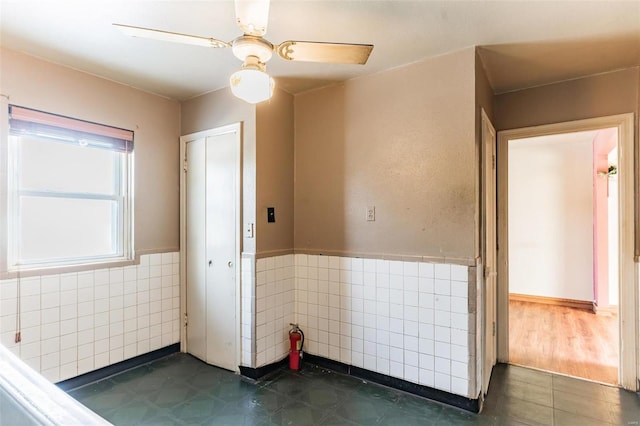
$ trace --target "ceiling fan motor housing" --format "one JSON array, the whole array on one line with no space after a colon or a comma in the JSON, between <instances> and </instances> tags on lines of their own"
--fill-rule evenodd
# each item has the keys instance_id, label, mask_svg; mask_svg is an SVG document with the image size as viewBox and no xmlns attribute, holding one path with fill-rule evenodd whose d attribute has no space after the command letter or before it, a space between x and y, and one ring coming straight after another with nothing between
<instances>
[{"instance_id":1,"label":"ceiling fan motor housing","mask_svg":"<svg viewBox=\"0 0 640 426\"><path fill-rule=\"evenodd\" d=\"M251 56L258 58L259 62L265 63L271 59L275 47L269 42L263 38L249 35L243 35L232 41L232 51L235 57L244 62Z\"/></svg>"}]
</instances>

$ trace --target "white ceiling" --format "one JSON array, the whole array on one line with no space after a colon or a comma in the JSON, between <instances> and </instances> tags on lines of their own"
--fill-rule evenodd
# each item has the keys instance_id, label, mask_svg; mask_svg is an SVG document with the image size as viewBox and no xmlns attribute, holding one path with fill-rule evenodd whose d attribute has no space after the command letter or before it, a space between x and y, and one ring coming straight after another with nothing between
<instances>
[{"instance_id":1,"label":"white ceiling","mask_svg":"<svg viewBox=\"0 0 640 426\"><path fill-rule=\"evenodd\" d=\"M272 0L267 38L274 43L293 40L369 43L376 45L366 66L286 62L275 56L266 67L281 87L291 93L297 93L336 82L382 71L471 46L483 46L480 52L491 83L497 93L633 66L640 65L640 1L548 1L522 0L494 1L408 1L396 0L374 1L286 1ZM228 86L228 76L242 65L228 49L216 49L126 37L110 24L119 23L216 38L229 42L241 34L234 17L233 1L131 0L0 0L0 44L4 47L23 52L171 98L182 100Z\"/></svg>"}]
</instances>

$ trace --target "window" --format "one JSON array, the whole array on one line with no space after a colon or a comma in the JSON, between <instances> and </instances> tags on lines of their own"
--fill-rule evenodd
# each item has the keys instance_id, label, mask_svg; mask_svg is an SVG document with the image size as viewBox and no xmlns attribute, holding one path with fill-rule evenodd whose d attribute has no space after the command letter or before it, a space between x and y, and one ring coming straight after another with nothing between
<instances>
[{"instance_id":1,"label":"window","mask_svg":"<svg viewBox=\"0 0 640 426\"><path fill-rule=\"evenodd\" d=\"M46 113L12 105L9 108L8 180L8 245L7 249L9 270L32 269L45 267L105 262L130 259L132 251L130 185L133 132Z\"/></svg>"}]
</instances>

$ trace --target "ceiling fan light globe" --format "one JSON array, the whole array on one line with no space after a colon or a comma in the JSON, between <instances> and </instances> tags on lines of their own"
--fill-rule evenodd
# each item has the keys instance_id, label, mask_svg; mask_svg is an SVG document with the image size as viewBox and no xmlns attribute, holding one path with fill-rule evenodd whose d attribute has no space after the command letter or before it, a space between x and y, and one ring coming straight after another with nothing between
<instances>
[{"instance_id":1,"label":"ceiling fan light globe","mask_svg":"<svg viewBox=\"0 0 640 426\"><path fill-rule=\"evenodd\" d=\"M262 36L266 33L269 13L269 0L236 0L235 3L236 18L239 26L245 34L257 36Z\"/></svg>"},{"instance_id":2,"label":"ceiling fan light globe","mask_svg":"<svg viewBox=\"0 0 640 426\"><path fill-rule=\"evenodd\" d=\"M270 99L272 97L275 84L274 79L264 72L256 69L242 69L232 74L230 78L230 87L233 95L249 103L254 104Z\"/></svg>"}]
</instances>

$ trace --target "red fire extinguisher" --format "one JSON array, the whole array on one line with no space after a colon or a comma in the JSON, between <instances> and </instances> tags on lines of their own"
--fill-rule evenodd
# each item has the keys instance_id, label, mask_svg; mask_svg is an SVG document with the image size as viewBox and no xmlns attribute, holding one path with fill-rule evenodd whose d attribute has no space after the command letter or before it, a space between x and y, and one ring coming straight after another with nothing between
<instances>
[{"instance_id":1,"label":"red fire extinguisher","mask_svg":"<svg viewBox=\"0 0 640 426\"><path fill-rule=\"evenodd\" d=\"M293 327L289 332L290 344L289 367L293 370L299 370L300 366L300 360L302 357L302 350L304 342L304 335L302 331L297 324L289 323Z\"/></svg>"}]
</instances>

